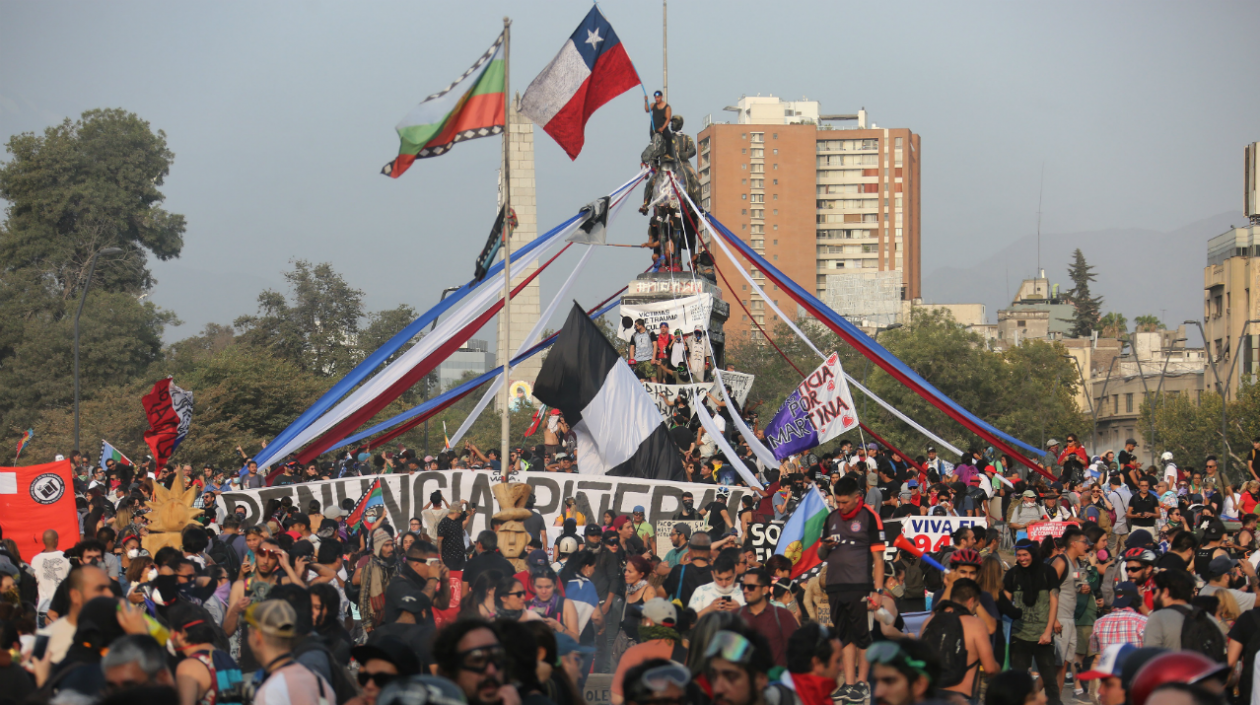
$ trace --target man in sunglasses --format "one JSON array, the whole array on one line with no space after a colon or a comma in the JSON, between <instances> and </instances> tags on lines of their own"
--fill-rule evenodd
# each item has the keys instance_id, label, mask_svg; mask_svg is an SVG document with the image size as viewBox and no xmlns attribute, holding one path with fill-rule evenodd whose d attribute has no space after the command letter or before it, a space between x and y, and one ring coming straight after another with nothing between
<instances>
[{"instance_id":1,"label":"man in sunglasses","mask_svg":"<svg viewBox=\"0 0 1260 705\"><path fill-rule=\"evenodd\" d=\"M506 655L497 630L491 623L476 618L453 622L439 631L434 641L433 648L439 675L455 683L465 695L469 705L498 705L502 703L520 703L520 697L513 686L507 684Z\"/></svg>"},{"instance_id":2,"label":"man in sunglasses","mask_svg":"<svg viewBox=\"0 0 1260 705\"><path fill-rule=\"evenodd\" d=\"M417 540L407 550L404 564L390 581L385 592L385 623L396 621L406 609L407 605L416 603L422 594L438 609L449 609L451 596L449 572L440 559L437 547L427 541ZM429 626L434 626L431 615L427 620Z\"/></svg>"},{"instance_id":3,"label":"man in sunglasses","mask_svg":"<svg viewBox=\"0 0 1260 705\"><path fill-rule=\"evenodd\" d=\"M393 681L421 673L420 665L414 652L408 645L394 637L387 636L373 639L372 643L355 647L350 654L360 665L357 676L362 692L359 697L350 702L354 705L375 705L378 697L383 688Z\"/></svg>"},{"instance_id":4,"label":"man in sunglasses","mask_svg":"<svg viewBox=\"0 0 1260 705\"><path fill-rule=\"evenodd\" d=\"M787 666L787 647L792 635L799 626L795 617L786 609L771 604L769 598L771 578L767 572L759 568L746 571L740 579L745 605L736 613L749 625L765 636L770 646L774 664L780 666Z\"/></svg>"},{"instance_id":5,"label":"man in sunglasses","mask_svg":"<svg viewBox=\"0 0 1260 705\"><path fill-rule=\"evenodd\" d=\"M736 622L724 630L716 632L709 642L705 652L705 673L712 689L712 701L714 705L762 705L765 701L763 692L769 684L768 671L774 666L769 645L764 636L741 622Z\"/></svg>"}]
</instances>

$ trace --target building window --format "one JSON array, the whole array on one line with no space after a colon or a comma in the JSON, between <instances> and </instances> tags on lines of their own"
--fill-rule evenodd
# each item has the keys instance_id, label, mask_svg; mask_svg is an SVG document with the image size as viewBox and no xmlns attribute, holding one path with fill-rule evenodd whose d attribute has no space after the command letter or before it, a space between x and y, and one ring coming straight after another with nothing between
<instances>
[{"instance_id":1,"label":"building window","mask_svg":"<svg viewBox=\"0 0 1260 705\"><path fill-rule=\"evenodd\" d=\"M759 149L753 148L751 156L753 158L764 158L764 149Z\"/></svg>"},{"instance_id":2,"label":"building window","mask_svg":"<svg viewBox=\"0 0 1260 705\"><path fill-rule=\"evenodd\" d=\"M777 141L778 135L777 133L773 133L773 139L776 139Z\"/></svg>"},{"instance_id":3,"label":"building window","mask_svg":"<svg viewBox=\"0 0 1260 705\"><path fill-rule=\"evenodd\" d=\"M746 285L742 285L742 290L747 291L747 285L745 284Z\"/></svg>"},{"instance_id":4,"label":"building window","mask_svg":"<svg viewBox=\"0 0 1260 705\"><path fill-rule=\"evenodd\" d=\"M778 168L778 164L776 163L774 163L772 168L774 169L772 170L777 170Z\"/></svg>"},{"instance_id":5,"label":"building window","mask_svg":"<svg viewBox=\"0 0 1260 705\"><path fill-rule=\"evenodd\" d=\"M741 215L747 215L747 209L741 209Z\"/></svg>"},{"instance_id":6,"label":"building window","mask_svg":"<svg viewBox=\"0 0 1260 705\"><path fill-rule=\"evenodd\" d=\"M747 139L747 134L745 133L741 133L741 140L743 140Z\"/></svg>"},{"instance_id":7,"label":"building window","mask_svg":"<svg viewBox=\"0 0 1260 705\"><path fill-rule=\"evenodd\" d=\"M1134 397L1133 393L1126 393L1125 397L1126 413L1133 413L1134 409Z\"/></svg>"},{"instance_id":8,"label":"building window","mask_svg":"<svg viewBox=\"0 0 1260 705\"><path fill-rule=\"evenodd\" d=\"M773 260L777 261L778 259L778 255L773 255Z\"/></svg>"},{"instance_id":9,"label":"building window","mask_svg":"<svg viewBox=\"0 0 1260 705\"><path fill-rule=\"evenodd\" d=\"M747 169L747 165L743 163L740 164L741 170ZM756 171L756 169L753 170Z\"/></svg>"},{"instance_id":10,"label":"building window","mask_svg":"<svg viewBox=\"0 0 1260 705\"><path fill-rule=\"evenodd\" d=\"M1024 320L1018 320L1017 323L1017 327L1021 328L1026 327L1026 321Z\"/></svg>"},{"instance_id":11,"label":"building window","mask_svg":"<svg viewBox=\"0 0 1260 705\"><path fill-rule=\"evenodd\" d=\"M778 214L778 209L773 209L773 215L777 216Z\"/></svg>"},{"instance_id":12,"label":"building window","mask_svg":"<svg viewBox=\"0 0 1260 705\"><path fill-rule=\"evenodd\" d=\"M773 179L772 183L774 184L772 185L778 185L779 182L778 179Z\"/></svg>"},{"instance_id":13,"label":"building window","mask_svg":"<svg viewBox=\"0 0 1260 705\"><path fill-rule=\"evenodd\" d=\"M1119 395L1113 395L1113 415L1118 414L1119 412Z\"/></svg>"},{"instance_id":14,"label":"building window","mask_svg":"<svg viewBox=\"0 0 1260 705\"><path fill-rule=\"evenodd\" d=\"M741 224L741 230L745 230L747 226L746 224Z\"/></svg>"},{"instance_id":15,"label":"building window","mask_svg":"<svg viewBox=\"0 0 1260 705\"><path fill-rule=\"evenodd\" d=\"M752 137L751 141L755 143L764 143L764 133L752 133Z\"/></svg>"},{"instance_id":16,"label":"building window","mask_svg":"<svg viewBox=\"0 0 1260 705\"><path fill-rule=\"evenodd\" d=\"M746 148L742 148L741 150L741 154L747 154L747 150Z\"/></svg>"},{"instance_id":17,"label":"building window","mask_svg":"<svg viewBox=\"0 0 1260 705\"><path fill-rule=\"evenodd\" d=\"M764 163L757 163L752 165L751 171L754 173L764 173ZM745 168L746 165L741 163L741 168Z\"/></svg>"},{"instance_id":18,"label":"building window","mask_svg":"<svg viewBox=\"0 0 1260 705\"><path fill-rule=\"evenodd\" d=\"M764 194L752 194L751 201L755 203L764 203Z\"/></svg>"},{"instance_id":19,"label":"building window","mask_svg":"<svg viewBox=\"0 0 1260 705\"><path fill-rule=\"evenodd\" d=\"M772 199L773 200L778 200L778 194L773 194Z\"/></svg>"},{"instance_id":20,"label":"building window","mask_svg":"<svg viewBox=\"0 0 1260 705\"><path fill-rule=\"evenodd\" d=\"M777 239L774 239L773 242L774 245L777 246L779 244Z\"/></svg>"},{"instance_id":21,"label":"building window","mask_svg":"<svg viewBox=\"0 0 1260 705\"><path fill-rule=\"evenodd\" d=\"M745 178L743 179L741 179L741 185L745 184L747 183L747 179Z\"/></svg>"},{"instance_id":22,"label":"building window","mask_svg":"<svg viewBox=\"0 0 1260 705\"><path fill-rule=\"evenodd\" d=\"M778 149L776 148L772 150L772 154L774 155L778 155Z\"/></svg>"},{"instance_id":23,"label":"building window","mask_svg":"<svg viewBox=\"0 0 1260 705\"><path fill-rule=\"evenodd\" d=\"M741 194L741 200L747 200L747 194Z\"/></svg>"},{"instance_id":24,"label":"building window","mask_svg":"<svg viewBox=\"0 0 1260 705\"><path fill-rule=\"evenodd\" d=\"M777 231L778 229L778 224L774 224L773 226L773 230Z\"/></svg>"}]
</instances>

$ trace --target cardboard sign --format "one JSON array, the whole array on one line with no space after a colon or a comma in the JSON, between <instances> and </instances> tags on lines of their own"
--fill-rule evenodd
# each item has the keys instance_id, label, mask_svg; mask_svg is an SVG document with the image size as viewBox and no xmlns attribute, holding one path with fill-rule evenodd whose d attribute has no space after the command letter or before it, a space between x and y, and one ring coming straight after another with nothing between
<instances>
[{"instance_id":1,"label":"cardboard sign","mask_svg":"<svg viewBox=\"0 0 1260 705\"><path fill-rule=\"evenodd\" d=\"M587 678L583 687L584 700L587 705L611 705L611 686L614 674L591 674Z\"/></svg>"},{"instance_id":2,"label":"cardboard sign","mask_svg":"<svg viewBox=\"0 0 1260 705\"><path fill-rule=\"evenodd\" d=\"M780 460L825 443L858 426L858 416L837 354L833 352L826 361L805 378L791 394L765 429L765 438L772 452Z\"/></svg>"},{"instance_id":3,"label":"cardboard sign","mask_svg":"<svg viewBox=\"0 0 1260 705\"><path fill-rule=\"evenodd\" d=\"M764 564L774 553L779 541L785 521L769 521L767 522L750 522L749 529L748 545L755 549L758 561Z\"/></svg>"},{"instance_id":4,"label":"cardboard sign","mask_svg":"<svg viewBox=\"0 0 1260 705\"><path fill-rule=\"evenodd\" d=\"M885 532L888 549L884 555L890 560L896 552L892 545L896 537L904 534L918 549L931 553L939 551L952 544L952 534L960 528L968 527L977 532L987 530L987 521L982 517L942 517L923 516L884 520Z\"/></svg>"},{"instance_id":5,"label":"cardboard sign","mask_svg":"<svg viewBox=\"0 0 1260 705\"><path fill-rule=\"evenodd\" d=\"M385 510L393 527L406 527L411 517L417 515L434 490L441 490L446 500L454 505L463 499L476 506L474 518L467 529L471 536L490 528L490 518L497 509L491 490L492 474L490 470L465 470L461 471L438 471L358 477L223 493L220 500L229 516L238 505L246 508L245 525L261 523L263 509L269 500L290 497L296 506L307 506L311 500L318 500L322 506L339 505L346 498L356 501L366 492L376 478L380 477ZM562 498L575 497L579 511L591 522L598 522L604 511L611 510L620 515L628 515L635 505L646 507L646 518L654 525L670 518L681 508L682 493L690 491L696 500L696 506L703 507L714 500L718 486L644 479L543 472L523 472L518 479L533 486L536 510L542 515L547 526L552 528L563 507ZM727 506L738 507L748 488L732 487Z\"/></svg>"},{"instance_id":6,"label":"cardboard sign","mask_svg":"<svg viewBox=\"0 0 1260 705\"><path fill-rule=\"evenodd\" d=\"M692 333L697 327L707 330L710 320L714 297L710 294L698 294L681 298L643 304L622 304L619 309L620 321L617 334L622 341L630 342L635 329L634 324L635 319L643 319L647 332L658 333L661 323L666 323L671 334L680 328L686 335Z\"/></svg>"},{"instance_id":7,"label":"cardboard sign","mask_svg":"<svg viewBox=\"0 0 1260 705\"><path fill-rule=\"evenodd\" d=\"M1069 526L1080 526L1079 522L1075 520L1069 521L1042 521L1031 523L1028 527L1027 531L1029 539L1039 542L1048 537L1058 538L1062 536Z\"/></svg>"},{"instance_id":8,"label":"cardboard sign","mask_svg":"<svg viewBox=\"0 0 1260 705\"><path fill-rule=\"evenodd\" d=\"M684 524L690 526L692 536L699 530L703 523L703 520L662 520L655 523L656 536L655 534L656 547L655 551L656 555L663 558L668 552L674 548L671 542L670 537L674 526L678 524Z\"/></svg>"}]
</instances>

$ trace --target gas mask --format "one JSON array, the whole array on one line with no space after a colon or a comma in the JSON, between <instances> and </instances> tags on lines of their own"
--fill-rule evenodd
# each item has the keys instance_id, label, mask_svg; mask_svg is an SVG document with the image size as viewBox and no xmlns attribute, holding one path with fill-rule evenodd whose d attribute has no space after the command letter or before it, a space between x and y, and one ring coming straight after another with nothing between
<instances>
[{"instance_id":1,"label":"gas mask","mask_svg":"<svg viewBox=\"0 0 1260 705\"><path fill-rule=\"evenodd\" d=\"M899 599L903 597L905 592L905 587L903 584L899 584L887 590L891 593L894 597Z\"/></svg>"}]
</instances>

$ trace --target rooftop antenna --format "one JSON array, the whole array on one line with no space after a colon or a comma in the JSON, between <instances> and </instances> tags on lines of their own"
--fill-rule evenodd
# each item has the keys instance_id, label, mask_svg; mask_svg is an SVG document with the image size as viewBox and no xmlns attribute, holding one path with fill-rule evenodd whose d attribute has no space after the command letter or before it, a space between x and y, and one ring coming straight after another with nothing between
<instances>
[{"instance_id":1,"label":"rooftop antenna","mask_svg":"<svg viewBox=\"0 0 1260 705\"><path fill-rule=\"evenodd\" d=\"M1042 211L1042 198L1044 190L1044 160L1041 169L1041 175L1039 191L1039 201L1037 215L1037 239L1036 244L1037 250L1036 254L1037 268L1037 276L1041 278L1040 255L1040 227Z\"/></svg>"}]
</instances>

